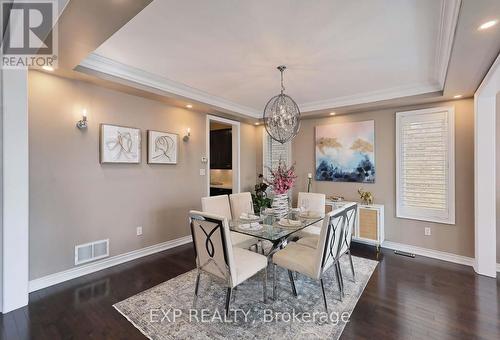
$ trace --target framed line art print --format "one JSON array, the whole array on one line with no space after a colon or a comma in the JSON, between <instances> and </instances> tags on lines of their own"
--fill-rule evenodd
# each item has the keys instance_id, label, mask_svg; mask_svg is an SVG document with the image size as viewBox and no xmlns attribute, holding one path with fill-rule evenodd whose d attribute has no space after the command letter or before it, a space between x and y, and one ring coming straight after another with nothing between
<instances>
[{"instance_id":1,"label":"framed line art print","mask_svg":"<svg viewBox=\"0 0 500 340\"><path fill-rule=\"evenodd\" d=\"M179 138L177 134L171 133L152 130L148 130L147 135L147 139L148 145L147 150L148 160L148 164L177 164L178 152L178 142Z\"/></svg>"},{"instance_id":2,"label":"framed line art print","mask_svg":"<svg viewBox=\"0 0 500 340\"><path fill-rule=\"evenodd\" d=\"M113 163L132 163L137 164L141 162L141 129L136 128L107 124L101 124L100 129L100 164Z\"/></svg>"}]
</instances>

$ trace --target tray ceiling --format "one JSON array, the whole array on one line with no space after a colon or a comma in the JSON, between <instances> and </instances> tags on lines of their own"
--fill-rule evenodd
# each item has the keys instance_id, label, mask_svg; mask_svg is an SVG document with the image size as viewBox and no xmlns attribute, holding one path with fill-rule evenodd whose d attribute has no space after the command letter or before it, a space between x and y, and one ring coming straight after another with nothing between
<instances>
[{"instance_id":1,"label":"tray ceiling","mask_svg":"<svg viewBox=\"0 0 500 340\"><path fill-rule=\"evenodd\" d=\"M163 90L170 93L249 116L259 117L268 99L279 91L279 72L274 68L282 63L288 66L285 75L286 92L296 100L302 111L311 111L427 93L442 90L458 13L458 1L414 0L370 0L346 2L341 0L293 1L234 1L158 0L153 2L100 46L97 50L81 63L82 66Z\"/></svg>"}]
</instances>

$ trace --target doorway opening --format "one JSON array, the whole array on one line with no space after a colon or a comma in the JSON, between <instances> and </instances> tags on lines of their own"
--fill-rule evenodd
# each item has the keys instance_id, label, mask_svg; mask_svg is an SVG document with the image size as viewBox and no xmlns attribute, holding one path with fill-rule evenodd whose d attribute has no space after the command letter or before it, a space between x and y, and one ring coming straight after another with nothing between
<instances>
[{"instance_id":1,"label":"doorway opening","mask_svg":"<svg viewBox=\"0 0 500 340\"><path fill-rule=\"evenodd\" d=\"M240 123L228 119L207 115L207 122L207 196L214 196L226 194L236 193L240 191L240 178L239 169L240 157L239 153L240 145Z\"/></svg>"}]
</instances>

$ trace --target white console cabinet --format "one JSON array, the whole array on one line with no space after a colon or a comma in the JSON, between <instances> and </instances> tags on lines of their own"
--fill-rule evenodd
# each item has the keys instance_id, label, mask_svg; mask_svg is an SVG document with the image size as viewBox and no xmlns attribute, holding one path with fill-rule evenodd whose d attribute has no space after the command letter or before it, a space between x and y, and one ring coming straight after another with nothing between
<instances>
[{"instance_id":1,"label":"white console cabinet","mask_svg":"<svg viewBox=\"0 0 500 340\"><path fill-rule=\"evenodd\" d=\"M357 219L353 237L353 241L377 246L377 251L384 240L384 205L378 204L367 205L358 203L358 208ZM326 201L326 211L338 208L350 202L342 201L338 202L332 201Z\"/></svg>"}]
</instances>

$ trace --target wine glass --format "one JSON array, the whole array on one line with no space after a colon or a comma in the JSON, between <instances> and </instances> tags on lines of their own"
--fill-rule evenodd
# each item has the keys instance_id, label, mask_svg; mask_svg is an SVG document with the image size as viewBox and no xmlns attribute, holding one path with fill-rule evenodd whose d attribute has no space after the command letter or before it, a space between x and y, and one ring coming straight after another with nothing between
<instances>
[{"instance_id":1,"label":"wine glass","mask_svg":"<svg viewBox=\"0 0 500 340\"><path fill-rule=\"evenodd\" d=\"M265 222L266 224L266 220L269 216L271 212L270 208L268 208L264 206L263 205L260 209L260 216L264 224Z\"/></svg>"},{"instance_id":2,"label":"wine glass","mask_svg":"<svg viewBox=\"0 0 500 340\"><path fill-rule=\"evenodd\" d=\"M300 203L300 209L301 213L304 213L308 211L309 207L309 201L310 200L303 198Z\"/></svg>"}]
</instances>

